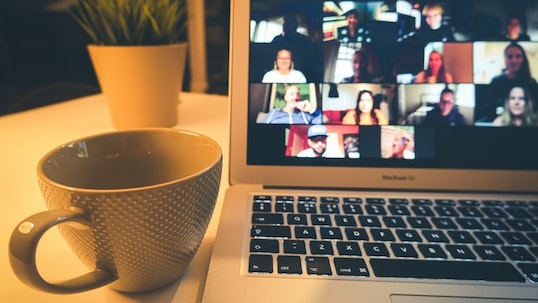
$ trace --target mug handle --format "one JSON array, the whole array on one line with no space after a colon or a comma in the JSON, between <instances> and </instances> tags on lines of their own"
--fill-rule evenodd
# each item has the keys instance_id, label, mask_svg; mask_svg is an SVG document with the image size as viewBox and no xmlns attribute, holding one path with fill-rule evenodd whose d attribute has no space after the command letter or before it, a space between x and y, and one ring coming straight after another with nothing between
<instances>
[{"instance_id":1,"label":"mug handle","mask_svg":"<svg viewBox=\"0 0 538 303\"><path fill-rule=\"evenodd\" d=\"M72 207L64 209L57 209L45 211L32 215L22 221L12 233L9 244L9 255L11 266L16 276L27 285L42 291L53 293L64 294L80 292L97 288L106 285L118 279L110 273L101 269L97 269L93 271L68 280L56 283L52 283L45 280L40 274L37 268L36 261L36 252L39 241L46 231L58 224L68 222L78 222L85 225L89 225L89 216L87 212L79 208Z\"/></svg>"}]
</instances>

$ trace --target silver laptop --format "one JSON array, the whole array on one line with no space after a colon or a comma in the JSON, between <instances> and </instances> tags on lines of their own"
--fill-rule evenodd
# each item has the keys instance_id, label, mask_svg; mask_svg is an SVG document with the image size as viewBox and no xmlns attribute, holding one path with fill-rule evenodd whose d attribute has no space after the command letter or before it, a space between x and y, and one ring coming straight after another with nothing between
<instances>
[{"instance_id":1,"label":"silver laptop","mask_svg":"<svg viewBox=\"0 0 538 303\"><path fill-rule=\"evenodd\" d=\"M371 302L375 303L434 302L538 302L538 214L537 101L538 53L538 7L534 0L410 1L231 0L231 119L230 186L226 194L203 295L203 303L240 302Z\"/></svg>"}]
</instances>

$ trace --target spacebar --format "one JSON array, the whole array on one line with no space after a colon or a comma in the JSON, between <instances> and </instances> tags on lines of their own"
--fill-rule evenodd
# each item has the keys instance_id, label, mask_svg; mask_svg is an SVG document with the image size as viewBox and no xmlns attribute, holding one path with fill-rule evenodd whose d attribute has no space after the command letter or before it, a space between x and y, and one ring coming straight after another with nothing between
<instances>
[{"instance_id":1,"label":"spacebar","mask_svg":"<svg viewBox=\"0 0 538 303\"><path fill-rule=\"evenodd\" d=\"M378 277L411 278L436 279L471 280L513 282L525 282L525 278L509 263L491 262L457 261L410 260L404 259L370 259L370 263L374 274Z\"/></svg>"}]
</instances>

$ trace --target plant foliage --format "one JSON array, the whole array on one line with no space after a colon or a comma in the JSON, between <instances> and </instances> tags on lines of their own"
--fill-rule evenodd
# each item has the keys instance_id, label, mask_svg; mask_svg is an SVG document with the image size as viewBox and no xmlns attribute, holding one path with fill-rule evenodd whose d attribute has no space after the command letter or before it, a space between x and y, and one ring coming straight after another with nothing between
<instances>
[{"instance_id":1,"label":"plant foliage","mask_svg":"<svg viewBox=\"0 0 538 303\"><path fill-rule=\"evenodd\" d=\"M176 43L180 40L188 25L188 16L186 0L77 0L73 8L70 12L76 21L90 37L93 43L100 45L160 45Z\"/></svg>"}]
</instances>

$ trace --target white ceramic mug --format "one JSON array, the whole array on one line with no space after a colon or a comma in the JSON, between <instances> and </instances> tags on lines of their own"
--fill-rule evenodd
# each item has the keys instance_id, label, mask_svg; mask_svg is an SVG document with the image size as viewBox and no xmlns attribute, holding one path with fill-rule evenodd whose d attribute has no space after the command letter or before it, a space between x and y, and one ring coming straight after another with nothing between
<instances>
[{"instance_id":1,"label":"white ceramic mug","mask_svg":"<svg viewBox=\"0 0 538 303\"><path fill-rule=\"evenodd\" d=\"M213 212L219 189L222 165L222 153L218 143L203 135L172 129L152 128L108 133L75 140L56 148L44 156L38 164L38 180L48 210L30 216L22 221L14 230L9 244L9 256L14 273L27 285L47 292L58 293L74 293L96 288L108 284L115 289L128 292L141 292L160 288L177 280L193 258L204 236ZM43 234L53 226L58 226L62 235L77 256L91 271L86 274L63 282L51 282L44 279L36 266L36 248Z\"/></svg>"}]
</instances>

